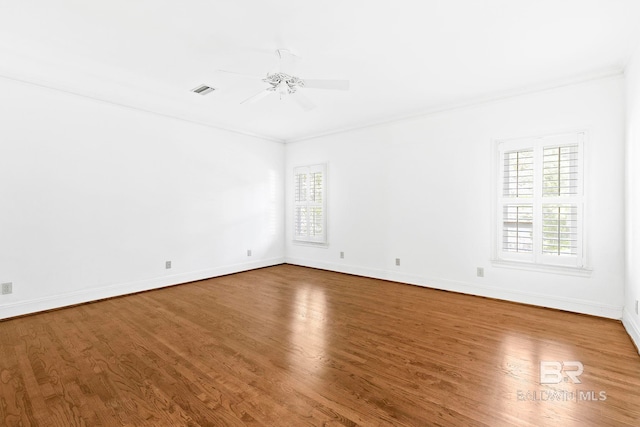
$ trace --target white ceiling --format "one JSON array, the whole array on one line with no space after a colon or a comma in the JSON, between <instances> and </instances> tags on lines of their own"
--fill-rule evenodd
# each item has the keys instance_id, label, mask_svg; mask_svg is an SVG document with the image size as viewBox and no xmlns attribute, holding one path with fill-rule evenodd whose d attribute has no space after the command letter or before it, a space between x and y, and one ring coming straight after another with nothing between
<instances>
[{"instance_id":1,"label":"white ceiling","mask_svg":"<svg viewBox=\"0 0 640 427\"><path fill-rule=\"evenodd\" d=\"M622 71L640 35L640 0L328 0L311 2L302 0L108 0L0 0L0 75L31 82L145 110L282 141L291 141L486 99L508 93ZM300 56L299 77L349 79L352 87L349 92L306 89L305 93L319 108L305 113L289 99L280 100L274 95L254 104L238 104L261 89L265 83L217 74L218 68L262 76L277 66L275 50L283 47ZM189 91L203 82L219 90L203 97Z\"/></svg>"}]
</instances>

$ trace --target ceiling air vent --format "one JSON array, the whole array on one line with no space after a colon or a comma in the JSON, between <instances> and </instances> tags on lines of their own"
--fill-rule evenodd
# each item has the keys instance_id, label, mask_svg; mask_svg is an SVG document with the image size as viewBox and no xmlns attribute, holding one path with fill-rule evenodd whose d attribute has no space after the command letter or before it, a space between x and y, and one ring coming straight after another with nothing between
<instances>
[{"instance_id":1,"label":"ceiling air vent","mask_svg":"<svg viewBox=\"0 0 640 427\"><path fill-rule=\"evenodd\" d=\"M215 90L215 88L210 87L206 85L201 85L193 89L192 90L192 91L201 95L205 95Z\"/></svg>"}]
</instances>

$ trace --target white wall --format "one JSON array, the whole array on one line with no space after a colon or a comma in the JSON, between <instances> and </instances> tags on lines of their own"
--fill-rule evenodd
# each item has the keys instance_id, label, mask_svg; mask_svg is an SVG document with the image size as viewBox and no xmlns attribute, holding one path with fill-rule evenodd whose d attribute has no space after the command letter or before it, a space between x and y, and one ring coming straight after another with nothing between
<instances>
[{"instance_id":1,"label":"white wall","mask_svg":"<svg viewBox=\"0 0 640 427\"><path fill-rule=\"evenodd\" d=\"M0 283L13 282L14 294L0 297L0 318L273 264L288 262L617 318L625 305L625 326L638 334L638 317L633 314L635 300L640 296L639 240L640 180L633 167L640 159L638 136L640 101L638 66L632 65L627 72L628 126L627 286L625 300L624 151L624 79L613 77L291 144L287 146L0 78L0 243ZM589 278L500 268L491 266L491 238L492 140L569 130L586 129L589 133L587 152L589 264L593 271ZM327 161L329 165L329 246L322 248L292 244L290 177L294 166ZM476 266L485 268L485 278L476 277ZM164 270L165 259L174 262L172 270ZM395 257L402 258L401 267L394 266Z\"/></svg>"},{"instance_id":2,"label":"white wall","mask_svg":"<svg viewBox=\"0 0 640 427\"><path fill-rule=\"evenodd\" d=\"M0 283L13 282L13 294L0 297L0 318L258 267L282 262L284 253L283 233L283 178L284 146L280 144L109 104L62 92L0 78ZM172 260L173 269L165 270L165 260ZM247 257L247 249L252 249L253 257Z\"/></svg>"},{"instance_id":3,"label":"white wall","mask_svg":"<svg viewBox=\"0 0 640 427\"><path fill-rule=\"evenodd\" d=\"M475 106L288 144L286 148L286 246L287 262L394 280L615 318L621 318L624 293L624 80L618 76L510 98ZM491 263L492 139L527 136L586 128L588 135L586 154L588 256L592 274L584 277L493 267ZM297 245L292 242L291 174L294 166L328 161L329 246L325 248ZM485 268L485 278L476 277L476 266ZM401 267L394 266L395 258L401 258ZM340 250L345 252L345 259L339 259Z\"/></svg>"},{"instance_id":4,"label":"white wall","mask_svg":"<svg viewBox=\"0 0 640 427\"><path fill-rule=\"evenodd\" d=\"M626 272L625 301L623 323L636 345L640 350L640 318L636 312L636 301L640 299L640 50L638 50L625 71L626 83L626 104L627 108L626 123L626 225L627 232L626 249Z\"/></svg>"}]
</instances>

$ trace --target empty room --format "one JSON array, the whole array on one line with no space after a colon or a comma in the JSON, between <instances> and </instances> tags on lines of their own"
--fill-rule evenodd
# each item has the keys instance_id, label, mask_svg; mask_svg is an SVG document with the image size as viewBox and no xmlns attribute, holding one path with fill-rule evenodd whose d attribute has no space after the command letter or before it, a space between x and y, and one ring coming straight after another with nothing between
<instances>
[{"instance_id":1,"label":"empty room","mask_svg":"<svg viewBox=\"0 0 640 427\"><path fill-rule=\"evenodd\" d=\"M633 0L463 0L388 1L198 0L29 1L0 1L0 426L533 426L640 426L640 2Z\"/></svg>"}]
</instances>

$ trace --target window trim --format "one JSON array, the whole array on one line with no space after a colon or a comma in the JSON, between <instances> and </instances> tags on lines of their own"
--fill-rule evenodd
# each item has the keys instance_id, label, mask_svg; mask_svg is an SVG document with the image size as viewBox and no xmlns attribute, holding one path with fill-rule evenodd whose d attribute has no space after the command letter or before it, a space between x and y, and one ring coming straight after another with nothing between
<instances>
[{"instance_id":1,"label":"window trim","mask_svg":"<svg viewBox=\"0 0 640 427\"><path fill-rule=\"evenodd\" d=\"M587 228L588 222L586 212L588 188L588 164L587 160L588 142L588 133L585 129L553 132L522 137L493 139L491 146L491 253L491 264L495 267L581 276L590 276L592 270L589 266ZM503 189L501 179L503 175L501 160L501 152L525 149L531 147L538 152L542 151L544 146L554 146L552 142L544 142L545 138L560 137L564 135L579 135L578 142L579 147L580 175L582 190L578 205L580 226L579 233L580 242L576 262L568 265L562 262L548 263L549 255L543 255L540 248L534 248L534 254L528 259L524 259L517 256L501 257L501 224L502 214L498 211L504 206L501 202ZM543 204L555 204L550 200L545 202L545 198L540 194L537 198L541 209ZM535 161L536 175L540 174L541 169L540 160ZM535 179L534 186L540 185L536 190L541 193L541 177ZM534 223L534 231L543 227L538 219L538 224ZM504 143L508 143L508 148L504 148ZM534 197L530 202L534 205ZM539 251L540 256L534 255Z\"/></svg>"},{"instance_id":2,"label":"window trim","mask_svg":"<svg viewBox=\"0 0 640 427\"><path fill-rule=\"evenodd\" d=\"M328 188L329 184L328 177L328 162L322 162L324 163L319 163L300 165L293 167L291 180L292 184L292 224L292 242L298 245L318 247L328 247L329 242L328 223ZM317 169L321 170L323 175L322 204L323 219L322 224L324 232L323 231L322 239L306 238L299 238L296 234L296 201L295 197L296 185L296 171L300 169L308 169L310 170Z\"/></svg>"}]
</instances>

